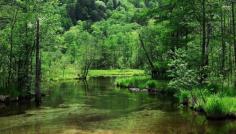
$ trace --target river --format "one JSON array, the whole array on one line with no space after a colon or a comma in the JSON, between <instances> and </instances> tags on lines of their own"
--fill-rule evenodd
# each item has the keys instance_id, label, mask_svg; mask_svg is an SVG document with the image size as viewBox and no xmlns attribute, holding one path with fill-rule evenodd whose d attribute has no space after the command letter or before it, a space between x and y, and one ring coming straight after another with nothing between
<instances>
[{"instance_id":1,"label":"river","mask_svg":"<svg viewBox=\"0 0 236 134\"><path fill-rule=\"evenodd\" d=\"M11 104L7 106L1 106L0 113L0 134L130 134L210 134L236 134L236 121L209 121L202 115L200 115L190 110L179 108L178 105L174 99L166 96L157 96L149 95L146 93L130 93L127 89L117 88L114 84L114 78L90 78L87 82L77 81L65 81L46 83L43 86L44 91L49 95L43 98L43 102L40 108L36 108L32 103L21 105L15 104Z\"/></svg>"}]
</instances>

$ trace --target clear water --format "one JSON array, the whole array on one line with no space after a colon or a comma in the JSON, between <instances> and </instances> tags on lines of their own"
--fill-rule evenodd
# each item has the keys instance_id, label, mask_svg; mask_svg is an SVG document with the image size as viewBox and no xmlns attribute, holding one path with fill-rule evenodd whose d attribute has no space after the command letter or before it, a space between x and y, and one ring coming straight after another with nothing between
<instances>
[{"instance_id":1,"label":"clear water","mask_svg":"<svg viewBox=\"0 0 236 134\"><path fill-rule=\"evenodd\" d=\"M0 134L91 134L150 134L236 134L236 121L207 121L204 116L198 114L190 110L180 110L174 100L168 97L162 96L151 96L146 93L131 93L126 89L116 88L113 84L115 78L94 78L87 81L87 82L70 81L47 83L42 86L49 95L43 99L43 105L39 108L35 108L33 104L27 104L23 105L12 104L8 106L0 106Z\"/></svg>"}]
</instances>

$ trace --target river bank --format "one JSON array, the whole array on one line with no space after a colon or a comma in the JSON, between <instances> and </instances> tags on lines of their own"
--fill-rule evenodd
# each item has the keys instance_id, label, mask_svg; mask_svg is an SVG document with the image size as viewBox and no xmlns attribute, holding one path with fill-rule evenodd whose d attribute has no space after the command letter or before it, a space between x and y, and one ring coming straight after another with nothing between
<instances>
[{"instance_id":1,"label":"river bank","mask_svg":"<svg viewBox=\"0 0 236 134\"><path fill-rule=\"evenodd\" d=\"M213 120L222 120L231 119L235 120L236 118L236 98L235 96L231 94L227 94L224 92L212 92L210 91L206 88L201 88L190 90L176 90L168 87L168 83L167 81L163 81L153 80L149 77L145 76L146 77L135 77L121 78L117 78L115 82L117 86L122 87L128 88L130 91L137 92L146 91L152 94L154 92L157 94L168 94L168 95L176 97L179 101L179 105L183 107L187 107L199 113L203 113L208 119Z\"/></svg>"}]
</instances>

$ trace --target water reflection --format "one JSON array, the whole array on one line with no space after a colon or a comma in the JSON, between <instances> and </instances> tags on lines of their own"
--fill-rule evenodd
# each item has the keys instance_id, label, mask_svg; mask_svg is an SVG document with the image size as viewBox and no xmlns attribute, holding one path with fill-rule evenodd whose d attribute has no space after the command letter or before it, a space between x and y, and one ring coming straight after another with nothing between
<instances>
[{"instance_id":1,"label":"water reflection","mask_svg":"<svg viewBox=\"0 0 236 134\"><path fill-rule=\"evenodd\" d=\"M166 96L150 96L145 93L131 93L126 89L116 88L113 84L115 78L95 78L87 81L67 81L61 82L45 83L43 87L49 96L45 97L41 108L36 108L30 104L23 107L18 105L11 106L11 108L6 111L0 111L4 114L11 112L13 113L11 114L0 117L0 134L29 134L33 133L38 134L55 134L100 133L102 134L107 133L111 134L112 133L122 134L126 133L155 134L174 134L178 133L183 134L196 133L219 134L228 133L236 134L236 121L225 121L221 122L211 121L207 121L204 116L199 115L191 110L179 110L174 100ZM19 116L18 113L22 113Z\"/></svg>"}]
</instances>

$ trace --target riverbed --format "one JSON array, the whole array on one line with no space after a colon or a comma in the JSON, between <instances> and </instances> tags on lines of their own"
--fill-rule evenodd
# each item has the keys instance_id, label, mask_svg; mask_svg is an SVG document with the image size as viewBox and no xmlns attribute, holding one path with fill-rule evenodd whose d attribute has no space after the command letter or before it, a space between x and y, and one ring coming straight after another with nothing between
<instances>
[{"instance_id":1,"label":"riverbed","mask_svg":"<svg viewBox=\"0 0 236 134\"><path fill-rule=\"evenodd\" d=\"M119 88L114 85L115 78L109 77L100 77L96 78L91 78L87 81L78 81L74 80L45 83L42 86L44 91L47 95L43 100L42 104L39 108L35 107L33 103L28 103L23 105L17 104L12 104L0 107L0 134L130 134L201 134L236 134L236 121L210 121L206 119L204 115L200 115L197 113L188 109L179 108L177 101L171 97L158 95L156 96L145 93L132 93L123 88Z\"/></svg>"}]
</instances>

